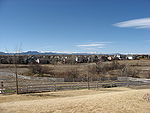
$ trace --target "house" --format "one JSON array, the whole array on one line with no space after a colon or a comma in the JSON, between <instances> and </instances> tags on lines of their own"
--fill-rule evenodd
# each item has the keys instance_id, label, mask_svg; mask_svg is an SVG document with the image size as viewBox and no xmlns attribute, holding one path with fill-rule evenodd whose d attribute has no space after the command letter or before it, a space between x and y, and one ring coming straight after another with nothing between
<instances>
[{"instance_id":1,"label":"house","mask_svg":"<svg viewBox=\"0 0 150 113\"><path fill-rule=\"evenodd\" d=\"M127 55L126 58L128 60L133 60L134 59L132 55Z\"/></svg>"},{"instance_id":2,"label":"house","mask_svg":"<svg viewBox=\"0 0 150 113\"><path fill-rule=\"evenodd\" d=\"M114 60L126 60L126 55L119 54L115 54L117 55L114 55Z\"/></svg>"}]
</instances>

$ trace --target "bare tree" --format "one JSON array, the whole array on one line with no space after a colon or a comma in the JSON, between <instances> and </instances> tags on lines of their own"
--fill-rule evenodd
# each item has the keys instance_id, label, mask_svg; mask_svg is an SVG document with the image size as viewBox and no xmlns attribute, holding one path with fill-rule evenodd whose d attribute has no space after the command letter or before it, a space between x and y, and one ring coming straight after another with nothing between
<instances>
[{"instance_id":1,"label":"bare tree","mask_svg":"<svg viewBox=\"0 0 150 113\"><path fill-rule=\"evenodd\" d=\"M21 51L21 45L22 47L21 43L19 46L15 48L15 52L13 56L12 62L14 65L14 71L12 68L11 70L14 74L15 72L15 76L16 88L16 94L19 94L19 90L18 77L18 68L19 58Z\"/></svg>"},{"instance_id":2,"label":"bare tree","mask_svg":"<svg viewBox=\"0 0 150 113\"><path fill-rule=\"evenodd\" d=\"M18 81L18 70L17 61L17 57L15 53L14 56L14 62L15 70L16 82L16 93L19 94Z\"/></svg>"},{"instance_id":3,"label":"bare tree","mask_svg":"<svg viewBox=\"0 0 150 113\"><path fill-rule=\"evenodd\" d=\"M128 66L130 65L124 65L126 66L122 69L121 70L121 74L120 72L121 76L126 77L126 85L129 86L128 76L129 77L138 77L138 76L140 72L139 70L138 70L134 67Z\"/></svg>"},{"instance_id":4,"label":"bare tree","mask_svg":"<svg viewBox=\"0 0 150 113\"><path fill-rule=\"evenodd\" d=\"M19 60L18 59L20 55L21 51L21 43L17 48L16 46L16 51L14 55L14 65L15 69L16 83L16 93L19 94L19 90L18 81L18 65L19 61L18 63Z\"/></svg>"},{"instance_id":5,"label":"bare tree","mask_svg":"<svg viewBox=\"0 0 150 113\"><path fill-rule=\"evenodd\" d=\"M147 73L147 78L150 79L150 69Z\"/></svg>"},{"instance_id":6,"label":"bare tree","mask_svg":"<svg viewBox=\"0 0 150 113\"><path fill-rule=\"evenodd\" d=\"M73 79L73 82L75 82L75 79L78 78L79 74L79 72L77 68L71 68L68 72L68 76Z\"/></svg>"},{"instance_id":7,"label":"bare tree","mask_svg":"<svg viewBox=\"0 0 150 113\"><path fill-rule=\"evenodd\" d=\"M52 70L54 69L47 66L43 66L39 64L30 64L29 68L32 74L38 74L38 76L43 76L45 74L52 74Z\"/></svg>"},{"instance_id":8,"label":"bare tree","mask_svg":"<svg viewBox=\"0 0 150 113\"><path fill-rule=\"evenodd\" d=\"M137 68L129 66L130 65L126 65L122 70L121 68L121 76L130 77L138 77L138 76L140 72Z\"/></svg>"},{"instance_id":9,"label":"bare tree","mask_svg":"<svg viewBox=\"0 0 150 113\"><path fill-rule=\"evenodd\" d=\"M90 88L90 80L92 77L96 77L94 76L96 73L96 69L95 65L88 65L87 68L87 76L86 74L87 80L87 84L89 90Z\"/></svg>"}]
</instances>

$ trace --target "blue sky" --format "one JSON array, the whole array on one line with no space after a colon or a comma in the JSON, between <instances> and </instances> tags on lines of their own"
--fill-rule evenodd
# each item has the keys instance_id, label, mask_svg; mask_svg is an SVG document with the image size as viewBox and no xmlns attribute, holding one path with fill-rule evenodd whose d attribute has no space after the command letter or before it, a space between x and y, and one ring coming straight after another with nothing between
<instances>
[{"instance_id":1,"label":"blue sky","mask_svg":"<svg viewBox=\"0 0 150 113\"><path fill-rule=\"evenodd\" d=\"M17 47L24 51L32 50L43 51L73 52L87 52L110 53L150 53L150 0L0 0L0 51L4 51L9 52L15 51Z\"/></svg>"}]
</instances>

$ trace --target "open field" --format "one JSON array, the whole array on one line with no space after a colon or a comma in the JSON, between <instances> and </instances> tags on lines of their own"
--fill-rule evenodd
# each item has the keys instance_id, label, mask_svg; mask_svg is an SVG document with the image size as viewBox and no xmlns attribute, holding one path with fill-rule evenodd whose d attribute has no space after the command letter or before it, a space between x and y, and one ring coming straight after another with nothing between
<instances>
[{"instance_id":1,"label":"open field","mask_svg":"<svg viewBox=\"0 0 150 113\"><path fill-rule=\"evenodd\" d=\"M32 75L35 77L32 77L26 76L29 70L31 65L25 65L19 64L18 67L18 81L19 89L20 93L31 92L53 91L58 90L64 90L79 89L83 89L91 87L92 88L99 88L103 87L103 84L105 84L106 80L111 87L113 83L114 84L119 87L121 86L132 85L143 85L147 82L138 82L131 80L127 82L126 80L121 80L122 84L117 78L118 76L122 76L120 74L121 69L108 70L104 73L96 73L96 71L89 72L87 66L92 65L97 65L94 63L80 63L82 64L71 65L67 64L57 65L51 65L49 64L41 65L45 68L44 66L49 67L48 70L52 70L50 69L53 68L52 71L55 73L51 73L45 75L49 77L47 77L38 75L38 74ZM3 81L3 85L2 90L4 87L6 93L8 93L15 92L16 88L15 76L11 70L11 69L14 70L13 65L14 64L8 65L10 64L1 64L0 67L0 81ZM130 65L131 69L135 67L141 72L137 74L134 71L123 75L124 77L131 76L130 74L135 73L135 76L143 78L149 78L146 76L150 76L150 60L121 60L117 62L122 65L123 64ZM110 64L113 62L102 62L105 64ZM88 79L88 75L90 77L89 82L90 83L87 83ZM61 81L56 81L55 80L55 76L57 80L60 78ZM78 72L75 71L77 68ZM75 77L76 79L72 78ZM104 64L99 64L102 65ZM114 66L116 65L111 65ZM104 70L106 69L101 69Z\"/></svg>"},{"instance_id":2,"label":"open field","mask_svg":"<svg viewBox=\"0 0 150 113\"><path fill-rule=\"evenodd\" d=\"M49 69L52 69L52 72L54 72L56 77L63 77L66 75L63 75L69 71L69 70L73 69L77 69L80 75L81 73L81 75L85 74L86 71L87 73L87 67L90 65L95 65L95 63L83 63L79 64L72 65L68 64L59 64L59 65L45 64L41 65L44 66L51 68ZM139 77L144 77L144 78L148 76L149 76L150 72L150 60L121 60L119 61L118 62L118 63L128 65L135 68L140 71ZM30 65L20 64L18 66L18 73L20 74L27 75L31 75L29 74L28 74L30 69ZM12 64L0 64L0 72L14 72L14 65ZM111 71L107 74L104 76L117 76L118 72L118 71L113 70L115 71ZM103 64L108 64L112 62L110 62L103 62ZM48 76L50 76L49 74Z\"/></svg>"},{"instance_id":3,"label":"open field","mask_svg":"<svg viewBox=\"0 0 150 113\"><path fill-rule=\"evenodd\" d=\"M148 87L144 89L136 88L137 89L124 88L116 88L93 90L77 90L53 92L45 93L26 94L24 95L1 95L0 98L0 109L1 113L149 113L150 111L150 102L145 100L143 97L145 94L150 93L150 89L147 89Z\"/></svg>"},{"instance_id":4,"label":"open field","mask_svg":"<svg viewBox=\"0 0 150 113\"><path fill-rule=\"evenodd\" d=\"M87 80L88 82L87 76L91 77L90 78L91 84L90 82L90 87L96 88L97 87L101 87L102 80L108 80L111 85L111 82L118 79L117 78L118 76L122 76L121 74L121 69L108 70L99 74L94 70L95 71L88 70L88 65L92 66L97 65L94 63L80 63L82 64L71 65L67 64L55 65L48 64L42 65L43 69L45 65L48 71L49 70L53 72L46 74L28 74L30 69L31 69L31 65L26 65L18 64L18 78L19 86L22 91L28 92L41 89L40 92L41 90L48 91L66 89L79 89L86 88L88 87ZM132 72L128 73L126 71L126 75L124 74L123 76L128 76L133 73L135 76L143 78L149 78L150 76L150 60L122 60L118 61L119 65L126 64L124 65L129 65L131 69L135 68L140 71L137 75L135 70L135 73L134 70ZM0 81L3 81L4 87L7 90L15 89L16 88L15 83L15 77L13 73L15 69L13 64L0 64ZM61 84L56 83L61 81L55 81L55 82L55 84L53 79L49 81L50 76L52 78L59 78L63 80L61 82L65 81L66 83ZM104 63L99 65L107 64L111 64L113 62L102 62ZM74 82L75 79L75 83L68 83L69 82ZM132 86L134 82L130 82ZM38 66L34 68L38 69ZM30 78L29 76L35 76ZM48 76L49 78L45 78ZM125 86L126 85L121 85L123 86ZM111 81L109 81L109 80L113 80ZM95 81L94 82L94 83L91 82ZM120 85L116 85L119 86L121 86ZM114 66L116 65L111 65ZM104 70L106 69L101 69ZM40 77L42 78L37 78ZM76 83L79 82L81 83Z\"/></svg>"}]
</instances>

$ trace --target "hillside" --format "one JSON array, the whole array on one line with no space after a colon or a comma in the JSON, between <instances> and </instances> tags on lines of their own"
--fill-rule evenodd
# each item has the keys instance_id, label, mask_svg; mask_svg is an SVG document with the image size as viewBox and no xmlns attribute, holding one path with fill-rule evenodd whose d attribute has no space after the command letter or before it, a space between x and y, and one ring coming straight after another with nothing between
<instances>
[{"instance_id":1,"label":"hillside","mask_svg":"<svg viewBox=\"0 0 150 113\"><path fill-rule=\"evenodd\" d=\"M150 93L150 89L139 89L139 90L124 88L113 88L111 89L105 89L97 91L95 90L85 90L67 91L48 93L39 94L17 95L11 95L11 98L5 96L1 96L0 99L4 101L0 102L0 107L1 113L149 113L150 109L150 102L147 101L143 99L143 96L148 93ZM16 98L17 101L15 101L14 97L18 97L18 101ZM3 100L8 100L6 102ZM22 99L25 98L26 96L26 99Z\"/></svg>"}]
</instances>

